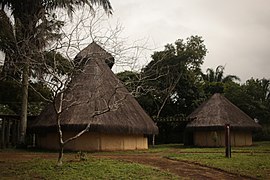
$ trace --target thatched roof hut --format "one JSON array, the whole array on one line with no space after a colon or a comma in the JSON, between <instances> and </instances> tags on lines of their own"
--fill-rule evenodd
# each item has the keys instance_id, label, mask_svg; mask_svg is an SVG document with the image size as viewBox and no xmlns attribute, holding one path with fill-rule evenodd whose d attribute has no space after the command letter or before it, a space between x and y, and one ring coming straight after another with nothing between
<instances>
[{"instance_id":1,"label":"thatched roof hut","mask_svg":"<svg viewBox=\"0 0 270 180\"><path fill-rule=\"evenodd\" d=\"M144 111L132 95L128 91L116 76L111 70L114 60L111 54L107 52L94 42L93 42L79 53L75 59L80 67L80 71L75 74L68 86L64 94L63 103L63 110L60 116L61 124L68 137L85 128L90 121L91 125L89 131L84 137L79 138L83 141L76 140L75 145L69 145L67 149L76 150L111 150L134 149L143 149L147 148L147 139L144 135L154 134L158 134L158 129L152 120ZM56 114L52 103L42 112L30 129L40 135L39 142L42 147L53 149L56 145L46 145L45 143L49 138L51 139L56 136ZM93 117L93 113L101 112L109 107L111 111ZM95 142L96 146L89 145L88 148L86 144L93 144L91 140Z\"/></svg>"},{"instance_id":2,"label":"thatched roof hut","mask_svg":"<svg viewBox=\"0 0 270 180\"><path fill-rule=\"evenodd\" d=\"M232 135L232 144L236 146L251 145L252 143L252 132L261 128L262 127L258 124L246 114L241 110L233 104L226 98L222 95L216 92L210 99L206 101L202 104L192 113L187 117L193 121L187 124L186 130L193 133L193 140L195 145L204 146L224 146L224 132L225 124L230 124L232 132L234 132Z\"/></svg>"}]
</instances>

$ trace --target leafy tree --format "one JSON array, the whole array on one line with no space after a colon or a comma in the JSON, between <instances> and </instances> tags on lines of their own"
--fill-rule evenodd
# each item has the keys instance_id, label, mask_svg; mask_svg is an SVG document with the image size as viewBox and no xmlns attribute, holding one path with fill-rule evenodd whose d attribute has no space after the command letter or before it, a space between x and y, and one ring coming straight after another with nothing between
<instances>
[{"instance_id":1,"label":"leafy tree","mask_svg":"<svg viewBox=\"0 0 270 180\"><path fill-rule=\"evenodd\" d=\"M117 73L117 77L123 82L125 86L129 91L130 92L136 97L138 95L137 93L141 90L139 89L143 87L141 85L140 74L137 72L129 71L125 71L123 72Z\"/></svg>"},{"instance_id":2,"label":"leafy tree","mask_svg":"<svg viewBox=\"0 0 270 180\"><path fill-rule=\"evenodd\" d=\"M21 85L17 82L13 80L8 80L4 81L0 81L0 103L2 107L5 107L0 113L6 114L10 114L11 111L12 113L13 114L20 114L21 108L21 96L22 96L20 92L21 88ZM29 90L29 102L28 115L38 115L47 103L48 102L44 99L51 99L52 94L50 89L39 82L35 82L37 83L30 83L31 88ZM8 111L6 110L9 109Z\"/></svg>"},{"instance_id":3,"label":"leafy tree","mask_svg":"<svg viewBox=\"0 0 270 180\"><path fill-rule=\"evenodd\" d=\"M249 104L249 110L251 114L252 112L252 117L256 118L262 123L269 123L270 115L270 107L269 105L270 101L269 97L270 89L270 80L264 79L256 79L250 78L252 79L247 80L245 84L243 85L244 91L247 95L247 99Z\"/></svg>"},{"instance_id":4,"label":"leafy tree","mask_svg":"<svg viewBox=\"0 0 270 180\"><path fill-rule=\"evenodd\" d=\"M67 59L63 57L60 53L53 51L46 51L41 54L43 57L39 60L43 62L43 66L40 66L40 64L33 64L31 74L32 79L29 84L30 86L29 90L28 105L28 115L38 115L47 103L48 100L51 100L52 96L51 90L44 82L49 79L50 73L48 70L49 67L54 67L56 71L59 76L64 76L68 75L73 68L71 62ZM11 114L5 109L9 109L12 114L20 114L21 108L21 102L22 94L20 93L21 85L19 81L14 78L4 79L0 80L0 104L4 107L2 113L7 114Z\"/></svg>"},{"instance_id":5,"label":"leafy tree","mask_svg":"<svg viewBox=\"0 0 270 180\"><path fill-rule=\"evenodd\" d=\"M172 116L179 118L183 118L194 110L204 99L204 95L201 82L199 79L201 72L201 66L207 51L205 46L201 37L197 36L191 36L185 41L181 39L177 40L174 44L167 44L164 49L165 50L153 52L152 59L146 67L142 69L140 73L128 72L119 73L118 76L124 83L129 90L129 91L134 92L136 98L143 108L147 111L150 116L155 116L156 118L163 117L168 118ZM179 142L185 122L159 122L158 120L157 124L160 130L160 134L157 139L158 141L167 142L172 142L173 139Z\"/></svg>"},{"instance_id":6,"label":"leafy tree","mask_svg":"<svg viewBox=\"0 0 270 180\"><path fill-rule=\"evenodd\" d=\"M192 36L185 41L181 39L177 40L174 45L168 43L163 51L154 52L152 56L152 61L143 69L141 73L143 84L143 89L142 94L139 98L139 100L143 106L147 109L150 115L163 116L172 116L176 114L186 114L192 111L197 105L199 100L202 96L199 86L201 85L197 79L200 74L203 61L207 51L205 46L201 37L197 36Z\"/></svg>"},{"instance_id":7,"label":"leafy tree","mask_svg":"<svg viewBox=\"0 0 270 180\"><path fill-rule=\"evenodd\" d=\"M242 110L247 113L250 113L248 112L249 106L250 106L248 101L249 97L248 96L245 92L244 87L245 86L234 82L231 82L229 83L224 84L224 95L233 103Z\"/></svg>"}]
</instances>

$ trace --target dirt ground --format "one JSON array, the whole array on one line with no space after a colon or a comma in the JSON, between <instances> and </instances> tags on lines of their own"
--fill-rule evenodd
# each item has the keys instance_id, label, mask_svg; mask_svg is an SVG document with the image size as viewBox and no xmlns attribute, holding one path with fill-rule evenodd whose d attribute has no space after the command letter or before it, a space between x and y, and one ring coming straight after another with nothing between
<instances>
[{"instance_id":1,"label":"dirt ground","mask_svg":"<svg viewBox=\"0 0 270 180\"><path fill-rule=\"evenodd\" d=\"M130 162L134 162L155 167L161 170L168 171L177 175L181 177L185 177L188 179L230 179L254 179L249 177L244 177L216 169L211 168L192 163L181 161L171 160L164 157L160 154L135 154L137 155L126 154L118 155L120 154L108 153L105 154L101 153L96 153L92 154L88 154L88 156L92 156L96 158L100 158L115 159ZM26 161L36 158L42 158L49 159L53 158L57 159L57 153L37 153L25 151L0 151L0 162L3 166L6 163L17 161L19 162ZM74 154L65 154L65 159L74 159Z\"/></svg>"}]
</instances>

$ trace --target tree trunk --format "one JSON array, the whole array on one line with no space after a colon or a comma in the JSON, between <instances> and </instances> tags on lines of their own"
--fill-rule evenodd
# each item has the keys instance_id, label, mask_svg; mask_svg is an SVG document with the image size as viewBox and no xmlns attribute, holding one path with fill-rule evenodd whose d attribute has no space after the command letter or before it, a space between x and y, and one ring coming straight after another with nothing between
<instances>
[{"instance_id":1,"label":"tree trunk","mask_svg":"<svg viewBox=\"0 0 270 180\"><path fill-rule=\"evenodd\" d=\"M62 166L63 162L63 157L64 145L60 143L59 148L59 154L57 164L58 166Z\"/></svg>"},{"instance_id":2,"label":"tree trunk","mask_svg":"<svg viewBox=\"0 0 270 180\"><path fill-rule=\"evenodd\" d=\"M19 141L19 145L25 145L25 140L27 124L27 119L28 101L28 97L29 75L29 62L27 61L24 66L23 70L22 87L22 102L21 113L20 130Z\"/></svg>"}]
</instances>

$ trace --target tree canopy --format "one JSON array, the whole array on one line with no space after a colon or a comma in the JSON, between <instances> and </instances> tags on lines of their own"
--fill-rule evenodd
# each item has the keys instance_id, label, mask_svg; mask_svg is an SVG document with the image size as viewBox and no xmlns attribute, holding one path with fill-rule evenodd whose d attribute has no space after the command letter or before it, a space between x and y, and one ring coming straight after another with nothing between
<instances>
[{"instance_id":1,"label":"tree canopy","mask_svg":"<svg viewBox=\"0 0 270 180\"><path fill-rule=\"evenodd\" d=\"M225 75L225 67L220 65L215 68L208 68L204 74L201 69L207 50L201 37L197 36L191 36L185 41L182 39L178 40L173 44L167 44L164 49L153 53L151 61L139 72L132 72L130 71L117 74L131 92L136 92L136 97L139 102L151 116L163 117L180 116L184 117L190 114L199 105L205 100L215 93L222 93L237 106L252 118L257 120L265 128L270 122L270 80L265 78L257 79L252 78L241 84L240 79L237 75ZM266 129L261 137L269 137L269 131L266 127Z\"/></svg>"},{"instance_id":2,"label":"tree canopy","mask_svg":"<svg viewBox=\"0 0 270 180\"><path fill-rule=\"evenodd\" d=\"M266 78L259 79L255 79L251 78L241 85L234 83L227 84L225 87L225 96L229 99L236 105L250 116L253 118L258 120L260 124L266 124L270 123L270 100L269 96L270 92L270 79L264 79Z\"/></svg>"},{"instance_id":3,"label":"tree canopy","mask_svg":"<svg viewBox=\"0 0 270 180\"><path fill-rule=\"evenodd\" d=\"M138 99L141 104L148 112L151 116L172 116L176 114L180 114L191 111L198 104L198 100L203 95L199 93L200 83L197 79L200 74L203 61L207 51L202 37L196 36L191 36L184 41L183 39L179 39L173 44L167 44L164 49L165 50L153 52L152 59L146 67L140 72L139 79L137 86L139 89ZM127 75L126 78L122 78L122 80L128 79ZM138 89L136 89L137 93Z\"/></svg>"}]
</instances>

